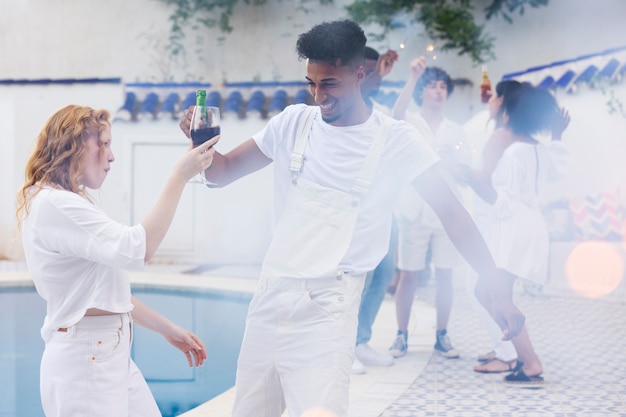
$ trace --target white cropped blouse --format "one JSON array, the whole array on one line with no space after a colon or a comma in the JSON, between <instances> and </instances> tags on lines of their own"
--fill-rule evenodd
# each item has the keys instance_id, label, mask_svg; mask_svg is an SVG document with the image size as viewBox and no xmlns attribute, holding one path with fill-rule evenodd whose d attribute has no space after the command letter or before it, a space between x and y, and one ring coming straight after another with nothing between
<instances>
[{"instance_id":1,"label":"white cropped blouse","mask_svg":"<svg viewBox=\"0 0 626 417\"><path fill-rule=\"evenodd\" d=\"M119 313L132 311L130 283L126 270L143 270L146 247L146 235L142 225L126 226L112 220L99 208L78 194L69 191L44 187L31 201L28 215L23 222L22 239L26 261L37 291L47 301L47 313L41 332L45 341L59 328L70 327L81 319L89 307Z\"/></svg>"}]
</instances>

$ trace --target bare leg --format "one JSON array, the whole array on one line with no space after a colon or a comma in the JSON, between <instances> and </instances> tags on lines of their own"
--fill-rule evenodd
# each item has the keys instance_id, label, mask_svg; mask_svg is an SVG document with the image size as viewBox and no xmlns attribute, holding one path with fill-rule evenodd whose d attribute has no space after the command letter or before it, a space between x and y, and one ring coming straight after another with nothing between
<instances>
[{"instance_id":1,"label":"bare leg","mask_svg":"<svg viewBox=\"0 0 626 417\"><path fill-rule=\"evenodd\" d=\"M523 370L526 375L533 376L541 374L543 370L541 363L532 345L526 326L524 326L520 334L511 340L517 353L519 361L523 362ZM491 303L488 290L483 285L477 284L476 289L476 295L478 299L485 307L489 311L491 311ZM507 291L506 296L512 299L513 295L513 286L517 277L505 272L506 278L506 287Z\"/></svg>"},{"instance_id":2,"label":"bare leg","mask_svg":"<svg viewBox=\"0 0 626 417\"><path fill-rule=\"evenodd\" d=\"M446 329L449 321L453 298L452 269L445 269L435 268L436 298L435 300L436 304L437 330L441 330Z\"/></svg>"},{"instance_id":3,"label":"bare leg","mask_svg":"<svg viewBox=\"0 0 626 417\"><path fill-rule=\"evenodd\" d=\"M512 339L512 342L518 354L518 359L524 364L522 368L525 374L529 376L533 376L540 375L543 371L541 363L532 346L527 330L525 325L519 335Z\"/></svg>"},{"instance_id":4,"label":"bare leg","mask_svg":"<svg viewBox=\"0 0 626 417\"><path fill-rule=\"evenodd\" d=\"M400 270L399 274L398 283L396 287L395 299L396 315L398 329L407 332L409 320L414 297L418 284L418 279L419 271L412 271Z\"/></svg>"},{"instance_id":5,"label":"bare leg","mask_svg":"<svg viewBox=\"0 0 626 417\"><path fill-rule=\"evenodd\" d=\"M394 269L393 277L386 291L391 295L395 295L398 283L399 282L400 272L398 269Z\"/></svg>"},{"instance_id":6,"label":"bare leg","mask_svg":"<svg viewBox=\"0 0 626 417\"><path fill-rule=\"evenodd\" d=\"M502 336L502 332L492 317L489 307L490 303L490 294L487 288L478 287L482 281L477 281L474 289L475 293L473 298L478 301L476 304L476 309L490 338L493 350L488 353L483 355L479 355L478 362L487 362L487 364L478 365L475 369L479 373L493 368L488 362L492 362L495 358L506 364L517 358L517 353L514 346L511 341L505 341L501 340ZM500 369L504 367L499 366Z\"/></svg>"}]
</instances>

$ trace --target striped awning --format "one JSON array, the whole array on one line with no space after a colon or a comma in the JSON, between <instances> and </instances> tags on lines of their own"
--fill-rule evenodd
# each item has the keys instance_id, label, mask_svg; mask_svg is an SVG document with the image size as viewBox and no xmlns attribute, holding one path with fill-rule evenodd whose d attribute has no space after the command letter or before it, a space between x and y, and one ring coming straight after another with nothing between
<instances>
[{"instance_id":1,"label":"striped awning","mask_svg":"<svg viewBox=\"0 0 626 417\"><path fill-rule=\"evenodd\" d=\"M621 80L626 70L626 46L603 50L597 53L589 54L566 60L558 61L548 64L529 68L522 71L505 74L501 79L514 79L527 82L539 87L551 89L563 89L567 91L574 91L577 85L583 83L592 83L596 81L605 80L613 82Z\"/></svg>"}]
</instances>

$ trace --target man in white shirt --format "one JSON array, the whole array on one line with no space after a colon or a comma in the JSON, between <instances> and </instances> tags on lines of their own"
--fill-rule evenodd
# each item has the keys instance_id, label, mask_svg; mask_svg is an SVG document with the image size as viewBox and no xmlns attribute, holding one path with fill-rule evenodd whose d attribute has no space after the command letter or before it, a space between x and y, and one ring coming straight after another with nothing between
<instances>
[{"instance_id":1,"label":"man in white shirt","mask_svg":"<svg viewBox=\"0 0 626 417\"><path fill-rule=\"evenodd\" d=\"M447 333L447 329L453 301L453 269L462 263L462 259L436 214L412 187L407 187L403 194L396 216L399 230L398 259L399 276L395 296L398 331L390 350L393 357L400 357L407 353L408 345L408 325L415 292L420 281L425 281L430 275L431 261L434 266L436 317L436 333L434 351L447 359L457 358L461 355L453 346ZM446 168L452 169L455 160L464 149L465 136L460 125L445 117L444 112L446 102L453 89L451 77L442 69L435 67L427 67L423 56L412 61L410 65L410 75L394 106L393 113L395 118L407 121L413 125L441 157ZM444 177L450 188L460 200L460 194L455 179L448 170L443 169ZM418 111L407 111L411 97L418 107Z\"/></svg>"},{"instance_id":2,"label":"man in white shirt","mask_svg":"<svg viewBox=\"0 0 626 417\"><path fill-rule=\"evenodd\" d=\"M343 20L319 24L297 38L298 56L306 60L306 81L317 106L291 105L271 119L263 130L225 155L216 152L212 166L204 172L208 180L222 187L273 162L276 221L273 237L264 261L258 288L250 304L244 337L238 362L233 417L277 417L286 409L294 417L312 408L325 407L342 417L348 414L349 385L356 335L358 309L366 272L374 269L388 250L393 203L404 185L411 183L436 212L460 251L494 291L494 310L506 337L516 336L525 319L512 303L505 304L500 301L496 268L478 230L467 213L449 189L438 168L439 157L408 123L398 122L369 108L363 99L360 87L365 78L363 56L366 39L362 29L354 22ZM189 131L190 108L179 123L184 133Z\"/></svg>"}]
</instances>

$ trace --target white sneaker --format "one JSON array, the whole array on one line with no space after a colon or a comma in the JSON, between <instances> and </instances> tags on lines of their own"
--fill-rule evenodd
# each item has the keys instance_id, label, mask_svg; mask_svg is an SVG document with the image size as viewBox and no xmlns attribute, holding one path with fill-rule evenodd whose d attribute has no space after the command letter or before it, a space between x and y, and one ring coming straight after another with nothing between
<instances>
[{"instance_id":1,"label":"white sneaker","mask_svg":"<svg viewBox=\"0 0 626 417\"><path fill-rule=\"evenodd\" d=\"M366 369L364 364L355 356L353 360L353 362L351 370L352 374L364 374L366 373Z\"/></svg>"},{"instance_id":2,"label":"white sneaker","mask_svg":"<svg viewBox=\"0 0 626 417\"><path fill-rule=\"evenodd\" d=\"M355 358L358 358L364 365L373 366L389 366L393 365L394 361L393 355L386 354L382 354L375 351L366 343L356 345L355 351Z\"/></svg>"}]
</instances>

